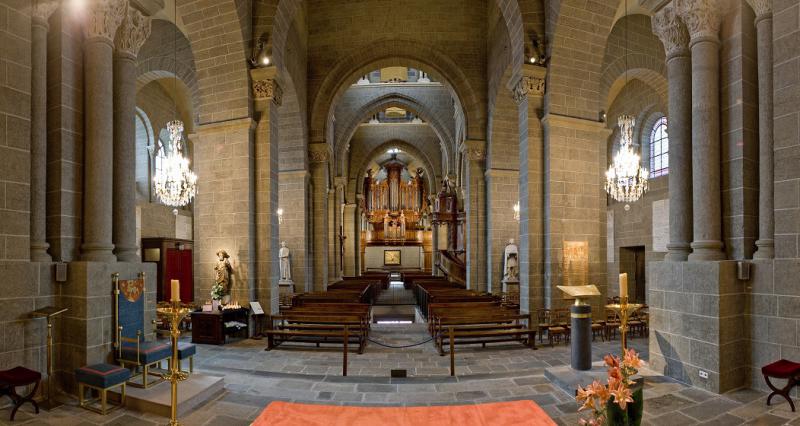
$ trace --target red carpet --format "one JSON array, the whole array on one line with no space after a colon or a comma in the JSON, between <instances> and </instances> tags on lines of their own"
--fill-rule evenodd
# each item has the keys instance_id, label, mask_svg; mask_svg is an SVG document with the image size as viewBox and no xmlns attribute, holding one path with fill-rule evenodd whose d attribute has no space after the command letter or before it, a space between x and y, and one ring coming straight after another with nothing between
<instances>
[{"instance_id":1,"label":"red carpet","mask_svg":"<svg viewBox=\"0 0 800 426\"><path fill-rule=\"evenodd\" d=\"M491 403L472 405L420 407L361 407L272 402L253 423L254 426L419 426L523 426L553 426L557 424L533 401L520 401Z\"/></svg>"}]
</instances>

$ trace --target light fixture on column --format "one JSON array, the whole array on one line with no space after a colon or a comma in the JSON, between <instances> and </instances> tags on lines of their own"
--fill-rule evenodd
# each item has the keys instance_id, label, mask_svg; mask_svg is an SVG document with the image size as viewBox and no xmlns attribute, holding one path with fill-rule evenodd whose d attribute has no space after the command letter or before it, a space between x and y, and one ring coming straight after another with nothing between
<instances>
[{"instance_id":1,"label":"light fixture on column","mask_svg":"<svg viewBox=\"0 0 800 426\"><path fill-rule=\"evenodd\" d=\"M618 121L620 132L619 147L606 174L605 190L615 200L621 202L635 202L648 190L648 171L641 166L640 156L636 151L632 138L633 128L635 124L635 118L627 115L621 115Z\"/></svg>"},{"instance_id":2,"label":"light fixture on column","mask_svg":"<svg viewBox=\"0 0 800 426\"><path fill-rule=\"evenodd\" d=\"M253 50L250 62L253 67L259 68L263 68L272 65L272 59L270 54L270 50L267 41L268 37L266 33L261 35L257 42L256 46Z\"/></svg>"},{"instance_id":3,"label":"light fixture on column","mask_svg":"<svg viewBox=\"0 0 800 426\"><path fill-rule=\"evenodd\" d=\"M520 221L520 204L518 200L514 205L513 208L513 216L514 220L519 221Z\"/></svg>"},{"instance_id":4,"label":"light fixture on column","mask_svg":"<svg viewBox=\"0 0 800 426\"><path fill-rule=\"evenodd\" d=\"M184 156L182 135L183 131L183 124L179 119L166 123L170 139L169 145L161 148L167 150L166 155L162 162L162 167L155 174L153 178L154 191L159 200L166 205L176 207L181 207L189 204L196 194L197 175L189 168L189 159Z\"/></svg>"},{"instance_id":5,"label":"light fixture on column","mask_svg":"<svg viewBox=\"0 0 800 426\"><path fill-rule=\"evenodd\" d=\"M276 212L278 219L278 223L281 224L283 223L284 217L283 218L284 211L282 208L278 208L276 211Z\"/></svg>"}]
</instances>

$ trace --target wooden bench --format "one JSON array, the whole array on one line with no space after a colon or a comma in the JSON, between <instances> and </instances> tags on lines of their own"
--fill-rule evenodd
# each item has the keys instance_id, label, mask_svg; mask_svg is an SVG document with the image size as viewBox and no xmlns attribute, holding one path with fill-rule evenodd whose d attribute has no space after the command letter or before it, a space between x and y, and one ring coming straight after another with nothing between
<instances>
[{"instance_id":1,"label":"wooden bench","mask_svg":"<svg viewBox=\"0 0 800 426\"><path fill-rule=\"evenodd\" d=\"M349 348L348 346L351 335L350 329L348 325L343 325L341 329L337 328L312 330L267 330L266 333L268 340L268 345L266 349L268 351L275 347L273 340L275 336L288 336L316 338L341 338L343 349L343 359L342 372L343 376L347 376L347 361Z\"/></svg>"},{"instance_id":2,"label":"wooden bench","mask_svg":"<svg viewBox=\"0 0 800 426\"><path fill-rule=\"evenodd\" d=\"M486 338L479 340L471 339L454 342L458 344L471 344L481 343L484 348L487 343L494 343L526 340L532 328L536 332L530 325L530 315L497 315L463 316L440 317L434 325L433 337L440 355L444 356L444 342L449 339L448 331L452 327L457 334L462 331L475 332L505 331L520 330L526 334L526 339L514 338L510 335L483 336ZM526 341L525 343L536 350L535 341ZM522 320L528 323L523 325Z\"/></svg>"},{"instance_id":3,"label":"wooden bench","mask_svg":"<svg viewBox=\"0 0 800 426\"><path fill-rule=\"evenodd\" d=\"M455 344L485 343L490 342L513 341L519 341L523 340L527 341L533 350L536 350L535 341L536 329L531 327L509 328L499 328L478 330L462 329L457 330L455 326L447 326L447 335L449 343L450 361L450 375L455 376Z\"/></svg>"},{"instance_id":4,"label":"wooden bench","mask_svg":"<svg viewBox=\"0 0 800 426\"><path fill-rule=\"evenodd\" d=\"M324 343L342 344L341 333L346 326L349 330L349 337L357 346L359 354L363 352L366 346L369 330L368 320L364 315L328 314L315 315L304 313L289 313L270 317L267 324L268 328L265 333L267 337L267 350L273 349L282 343L288 342L305 343L315 343L317 348Z\"/></svg>"}]
</instances>

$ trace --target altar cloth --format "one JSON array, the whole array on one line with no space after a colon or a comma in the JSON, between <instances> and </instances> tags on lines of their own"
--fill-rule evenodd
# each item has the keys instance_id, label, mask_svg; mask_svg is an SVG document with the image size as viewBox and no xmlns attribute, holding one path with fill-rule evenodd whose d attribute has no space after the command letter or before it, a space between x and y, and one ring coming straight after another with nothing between
<instances>
[{"instance_id":1,"label":"altar cloth","mask_svg":"<svg viewBox=\"0 0 800 426\"><path fill-rule=\"evenodd\" d=\"M342 406L292 403L277 401L270 403L252 424L254 426L381 426L503 426L553 426L557 424L537 404L529 400L466 405L426 406L422 407L380 407Z\"/></svg>"}]
</instances>

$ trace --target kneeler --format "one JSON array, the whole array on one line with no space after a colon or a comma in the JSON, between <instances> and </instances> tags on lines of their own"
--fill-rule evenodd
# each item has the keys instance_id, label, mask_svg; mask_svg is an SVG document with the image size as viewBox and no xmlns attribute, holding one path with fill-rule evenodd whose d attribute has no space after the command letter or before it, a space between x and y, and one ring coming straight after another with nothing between
<instances>
[{"instance_id":1,"label":"kneeler","mask_svg":"<svg viewBox=\"0 0 800 426\"><path fill-rule=\"evenodd\" d=\"M783 396L789 403L793 413L795 410L795 406L789 394L794 386L797 385L800 378L800 363L797 363L783 359L762 367L762 373L768 386L773 391L767 398L768 407L773 396L778 395ZM771 383L770 378L787 379L787 385L780 389Z\"/></svg>"},{"instance_id":2,"label":"kneeler","mask_svg":"<svg viewBox=\"0 0 800 426\"><path fill-rule=\"evenodd\" d=\"M14 405L9 419L13 421L18 410L25 402L30 402L34 407L36 415L39 413L39 406L33 398L38 388L41 381L41 373L19 366L8 370L0 371L0 396L6 395L10 397ZM31 384L35 385L29 394L22 396L16 393L16 387L32 385Z\"/></svg>"}]
</instances>

